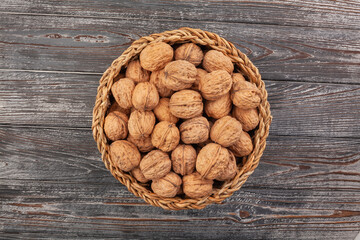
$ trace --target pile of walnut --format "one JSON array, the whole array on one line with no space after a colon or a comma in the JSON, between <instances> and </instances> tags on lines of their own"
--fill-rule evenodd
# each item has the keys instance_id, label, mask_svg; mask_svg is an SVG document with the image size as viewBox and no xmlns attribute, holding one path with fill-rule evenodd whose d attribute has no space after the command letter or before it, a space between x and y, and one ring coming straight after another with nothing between
<instances>
[{"instance_id":1,"label":"pile of walnut","mask_svg":"<svg viewBox=\"0 0 360 240\"><path fill-rule=\"evenodd\" d=\"M238 171L236 157L248 156L254 150L251 138L247 132L256 128L259 122L258 109L261 100L258 88L253 84L245 80L241 73L234 73L234 66L230 58L218 51L212 50L203 51L198 45L191 43L182 44L174 50L172 46L163 42L159 42L147 46L140 54L139 59L132 60L128 65L125 73L119 73L111 89L115 101L109 109L104 124L104 131L111 143L109 151L111 159L119 169L129 172L139 183L146 183L150 181L153 192L162 197L172 197L183 194L190 198L200 198L212 194L214 181L224 181L232 179Z\"/></svg>"}]
</instances>

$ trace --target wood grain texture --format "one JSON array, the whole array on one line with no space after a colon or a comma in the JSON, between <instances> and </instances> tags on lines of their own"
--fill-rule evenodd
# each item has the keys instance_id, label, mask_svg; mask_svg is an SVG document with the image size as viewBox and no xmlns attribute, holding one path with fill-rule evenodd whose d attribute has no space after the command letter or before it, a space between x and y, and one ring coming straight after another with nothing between
<instances>
[{"instance_id":1,"label":"wood grain texture","mask_svg":"<svg viewBox=\"0 0 360 240\"><path fill-rule=\"evenodd\" d=\"M94 75L63 73L20 71L0 71L0 125L23 125L91 129L92 112L100 75ZM276 81L265 81L269 96L269 101L274 119L270 130L271 134L280 135L303 136L346 137L359 138L360 126L360 86L354 85L305 83Z\"/></svg>"},{"instance_id":2,"label":"wood grain texture","mask_svg":"<svg viewBox=\"0 0 360 240\"><path fill-rule=\"evenodd\" d=\"M33 14L46 14L96 18L128 19L171 20L213 22L222 22L282 25L298 26L359 29L360 6L357 1L351 1L339 0L335 2L328 0L304 1L293 1L289 0L281 1L268 1L264 0L246 1L233 0L229 1L163 1L159 0L153 1L144 0L140 1L131 1L127 0L123 1L111 0L105 1L88 1L80 0L76 1L66 0L60 6L56 1L34 0L5 0L0 6L0 11L5 12Z\"/></svg>"},{"instance_id":3,"label":"wood grain texture","mask_svg":"<svg viewBox=\"0 0 360 240\"><path fill-rule=\"evenodd\" d=\"M288 26L233 23L214 23L190 21L185 23L181 21L155 20L102 19L54 16L42 16L1 14L0 22L7 23L0 30L0 66L4 69L53 70L61 71L102 73L129 45L133 40L152 33L179 28L185 26L204 29L217 33L233 43L241 50L246 53L259 69L264 79L277 80L360 84L357 76L360 76L360 31L350 29L335 29L307 28Z\"/></svg>"},{"instance_id":4,"label":"wood grain texture","mask_svg":"<svg viewBox=\"0 0 360 240\"><path fill-rule=\"evenodd\" d=\"M360 139L328 139L308 137L270 137L268 146L258 168L242 189L229 198L221 205L210 206L201 211L167 211L146 205L140 198L136 198L111 176L101 161L89 130L0 127L0 151L2 155L0 159L0 199L1 203L0 230L1 236L8 238L14 237L35 238L39 235L52 238L67 238L112 237L145 239L151 236L159 238L167 237L198 239L202 238L217 239L241 239L245 238L260 239L277 239L281 238L312 239L318 235L325 239L353 239L359 230L360 222L360 175L358 171L360 167Z\"/></svg>"}]
</instances>

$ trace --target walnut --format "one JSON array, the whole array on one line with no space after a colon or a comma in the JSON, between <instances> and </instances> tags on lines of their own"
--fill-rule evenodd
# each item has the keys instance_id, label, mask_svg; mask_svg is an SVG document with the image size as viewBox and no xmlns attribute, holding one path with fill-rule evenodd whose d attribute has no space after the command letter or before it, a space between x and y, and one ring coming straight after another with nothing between
<instances>
[{"instance_id":1,"label":"walnut","mask_svg":"<svg viewBox=\"0 0 360 240\"><path fill-rule=\"evenodd\" d=\"M200 173L201 177L208 179L215 179L221 177L224 172L226 171L229 159L229 151L225 148L218 144L214 143L210 143L203 147L198 154L196 162L196 170Z\"/></svg>"},{"instance_id":2,"label":"walnut","mask_svg":"<svg viewBox=\"0 0 360 240\"><path fill-rule=\"evenodd\" d=\"M242 131L240 137L240 139L234 143L234 144L229 147L232 152L233 152L235 156L240 157L246 156L250 154L253 150L253 144L250 135L246 132Z\"/></svg>"},{"instance_id":3,"label":"walnut","mask_svg":"<svg viewBox=\"0 0 360 240\"><path fill-rule=\"evenodd\" d=\"M170 112L175 116L179 118L187 119L195 117L201 115L203 110L203 104L201 95L197 92L193 90L182 90L180 91L175 93L171 96L169 104Z\"/></svg>"},{"instance_id":4,"label":"walnut","mask_svg":"<svg viewBox=\"0 0 360 240\"><path fill-rule=\"evenodd\" d=\"M241 123L234 118L230 116L226 116L217 120L214 124L210 131L210 137L213 141L222 145L222 146L227 147L233 144L237 141L239 140L242 130L242 128Z\"/></svg>"},{"instance_id":5,"label":"walnut","mask_svg":"<svg viewBox=\"0 0 360 240\"><path fill-rule=\"evenodd\" d=\"M234 178L237 173L237 168L236 159L234 155L230 150L229 153L229 159L226 170L223 173L220 177L216 178L216 180L220 181L224 181L229 180L233 178Z\"/></svg>"},{"instance_id":6,"label":"walnut","mask_svg":"<svg viewBox=\"0 0 360 240\"><path fill-rule=\"evenodd\" d=\"M223 70L218 70L207 74L200 79L199 88L201 92L203 97L208 100L215 100L223 96L229 92L231 88L232 84L232 79L230 74Z\"/></svg>"},{"instance_id":7,"label":"walnut","mask_svg":"<svg viewBox=\"0 0 360 240\"><path fill-rule=\"evenodd\" d=\"M193 174L187 175L183 177L183 190L186 195L191 198L200 198L205 197L211 194L213 185L213 181L211 180L205 179L204 180L198 172L194 172Z\"/></svg>"},{"instance_id":8,"label":"walnut","mask_svg":"<svg viewBox=\"0 0 360 240\"><path fill-rule=\"evenodd\" d=\"M132 107L132 100L133 92L135 87L135 83L131 79L127 78L123 78L118 81L114 83L111 89L111 91L116 101L119 105L121 107L125 109L128 109Z\"/></svg>"},{"instance_id":9,"label":"walnut","mask_svg":"<svg viewBox=\"0 0 360 240\"><path fill-rule=\"evenodd\" d=\"M204 142L209 138L209 132L210 128L208 120L204 117L197 117L185 121L181 124L179 128L181 136L181 139L184 143L189 144L195 144L199 143Z\"/></svg>"},{"instance_id":10,"label":"walnut","mask_svg":"<svg viewBox=\"0 0 360 240\"><path fill-rule=\"evenodd\" d=\"M178 129L175 124L171 123L167 121L162 121L157 124L156 124L152 134L151 137L152 144L157 148L165 152L169 152L176 148L176 147L179 143L180 139L180 134Z\"/></svg>"},{"instance_id":11,"label":"walnut","mask_svg":"<svg viewBox=\"0 0 360 240\"><path fill-rule=\"evenodd\" d=\"M104 131L108 139L112 141L114 141L126 138L128 131L127 127L128 121L128 117L123 113L117 111L113 111L106 116L104 124Z\"/></svg>"},{"instance_id":12,"label":"walnut","mask_svg":"<svg viewBox=\"0 0 360 240\"><path fill-rule=\"evenodd\" d=\"M159 101L158 105L156 106L154 110L153 110L155 115L159 121L167 121L176 124L178 120L178 118L173 115L170 111L169 105L170 99L168 98L161 98Z\"/></svg>"},{"instance_id":13,"label":"walnut","mask_svg":"<svg viewBox=\"0 0 360 240\"><path fill-rule=\"evenodd\" d=\"M113 102L109 108L108 107L107 114L109 114L111 112L116 111L121 112L128 116L130 112L130 109L125 109L119 106L117 102L115 100L114 104Z\"/></svg>"},{"instance_id":14,"label":"walnut","mask_svg":"<svg viewBox=\"0 0 360 240\"><path fill-rule=\"evenodd\" d=\"M170 97L173 93L174 92L170 89L166 88L166 87L163 83L165 77L164 73L164 69L161 70L152 72L150 78L150 82L153 83L156 87L160 96L163 97Z\"/></svg>"},{"instance_id":15,"label":"walnut","mask_svg":"<svg viewBox=\"0 0 360 240\"><path fill-rule=\"evenodd\" d=\"M169 172L168 174L161 178L153 180L151 187L153 191L153 192L162 197L175 197L180 188L182 181L180 177L175 173L173 172Z\"/></svg>"},{"instance_id":16,"label":"walnut","mask_svg":"<svg viewBox=\"0 0 360 240\"><path fill-rule=\"evenodd\" d=\"M150 76L150 72L142 68L139 60L132 60L128 65L126 71L126 77L131 79L136 83L149 81Z\"/></svg>"},{"instance_id":17,"label":"walnut","mask_svg":"<svg viewBox=\"0 0 360 240\"><path fill-rule=\"evenodd\" d=\"M118 81L122 78L125 78L125 73L121 72L116 76L114 77L113 81L114 83Z\"/></svg>"},{"instance_id":18,"label":"walnut","mask_svg":"<svg viewBox=\"0 0 360 240\"><path fill-rule=\"evenodd\" d=\"M127 139L128 141L134 143L132 144L136 145L139 150L139 151L143 152L147 152L151 151L154 147L152 144L150 136L145 137L141 137L137 138L129 134L128 138Z\"/></svg>"},{"instance_id":19,"label":"walnut","mask_svg":"<svg viewBox=\"0 0 360 240\"><path fill-rule=\"evenodd\" d=\"M243 130L245 131L249 131L255 129L259 123L259 116L258 109L256 108L247 109L243 109L236 107L234 107L233 112L233 117L235 117L242 125Z\"/></svg>"},{"instance_id":20,"label":"walnut","mask_svg":"<svg viewBox=\"0 0 360 240\"><path fill-rule=\"evenodd\" d=\"M232 100L234 105L240 108L245 109L249 109L258 107L261 101L261 94L260 90L256 87L256 85L245 80L243 76L239 73L235 73L234 75L233 73L233 84L231 92L231 98Z\"/></svg>"},{"instance_id":21,"label":"walnut","mask_svg":"<svg viewBox=\"0 0 360 240\"><path fill-rule=\"evenodd\" d=\"M191 87L192 91L193 90L199 91L199 85L200 79L208 73L208 72L203 69L199 68L197 68L197 72L196 79L192 86Z\"/></svg>"},{"instance_id":22,"label":"walnut","mask_svg":"<svg viewBox=\"0 0 360 240\"><path fill-rule=\"evenodd\" d=\"M135 145L125 140L117 140L119 141L115 141L110 145L109 152L110 157L114 164L120 169L124 171L130 171L139 165L141 157L141 156L138 150Z\"/></svg>"},{"instance_id":23,"label":"walnut","mask_svg":"<svg viewBox=\"0 0 360 240\"><path fill-rule=\"evenodd\" d=\"M151 111L142 111L134 110L130 115L128 126L129 133L135 138L139 139L140 138L144 138L149 136L152 132L156 121L154 113Z\"/></svg>"},{"instance_id":24,"label":"walnut","mask_svg":"<svg viewBox=\"0 0 360 240\"><path fill-rule=\"evenodd\" d=\"M137 109L143 111L148 111L154 109L157 105L159 101L159 96L156 88L155 85L149 82L142 82L137 84L133 92L132 99L133 106Z\"/></svg>"},{"instance_id":25,"label":"walnut","mask_svg":"<svg viewBox=\"0 0 360 240\"><path fill-rule=\"evenodd\" d=\"M211 72L218 70L224 70L231 74L234 70L234 66L230 58L226 56L221 52L216 50L209 50L205 55L203 61L203 66L206 71Z\"/></svg>"},{"instance_id":26,"label":"walnut","mask_svg":"<svg viewBox=\"0 0 360 240\"><path fill-rule=\"evenodd\" d=\"M170 62L173 58L174 53L173 49L169 44L162 42L158 42L156 43L152 43L145 47L140 54L140 57L139 57L141 65L143 68L149 71L156 71L161 69L165 67L166 64Z\"/></svg>"},{"instance_id":27,"label":"walnut","mask_svg":"<svg viewBox=\"0 0 360 240\"><path fill-rule=\"evenodd\" d=\"M139 167L137 167L132 170L131 171L132 176L138 181L142 183L145 183L149 181L150 180L146 178L141 171Z\"/></svg>"},{"instance_id":28,"label":"walnut","mask_svg":"<svg viewBox=\"0 0 360 240\"><path fill-rule=\"evenodd\" d=\"M196 79L197 71L195 66L189 62L184 60L176 60L178 61L174 61L167 64L164 70L164 75L163 84L169 89L176 91L188 88L190 88L195 81Z\"/></svg>"},{"instance_id":29,"label":"walnut","mask_svg":"<svg viewBox=\"0 0 360 240\"><path fill-rule=\"evenodd\" d=\"M162 177L169 173L171 169L171 161L168 155L169 154L167 154L160 150L153 150L144 156L140 163L140 169L142 172L145 178L152 180L161 178Z\"/></svg>"},{"instance_id":30,"label":"walnut","mask_svg":"<svg viewBox=\"0 0 360 240\"><path fill-rule=\"evenodd\" d=\"M180 144L173 150L171 155L172 167L175 173L181 174L182 176L190 174L194 171L196 162L196 155L197 157L196 150L190 145Z\"/></svg>"},{"instance_id":31,"label":"walnut","mask_svg":"<svg viewBox=\"0 0 360 240\"><path fill-rule=\"evenodd\" d=\"M205 112L207 115L208 116L217 119L221 118L229 114L231 110L232 106L232 103L229 92L218 99L216 100L211 101L209 100L205 102Z\"/></svg>"},{"instance_id":32,"label":"walnut","mask_svg":"<svg viewBox=\"0 0 360 240\"><path fill-rule=\"evenodd\" d=\"M197 45L193 43L185 43L178 47L175 51L175 60L185 60L197 66L201 63L204 55L200 47Z\"/></svg>"}]
</instances>

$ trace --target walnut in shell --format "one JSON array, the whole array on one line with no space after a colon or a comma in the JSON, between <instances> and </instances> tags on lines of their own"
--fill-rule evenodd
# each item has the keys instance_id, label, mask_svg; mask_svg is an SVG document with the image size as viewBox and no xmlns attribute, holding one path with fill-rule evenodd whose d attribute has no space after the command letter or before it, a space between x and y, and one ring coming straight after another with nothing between
<instances>
[{"instance_id":1,"label":"walnut in shell","mask_svg":"<svg viewBox=\"0 0 360 240\"><path fill-rule=\"evenodd\" d=\"M161 178L153 180L151 187L153 191L153 192L162 197L175 197L177 194L179 190L182 183L181 179L177 174L173 172L169 172L168 174Z\"/></svg>"},{"instance_id":2,"label":"walnut in shell","mask_svg":"<svg viewBox=\"0 0 360 240\"><path fill-rule=\"evenodd\" d=\"M149 111L155 108L157 105L159 101L159 96L156 88L155 85L149 82L142 82L137 84L133 92L132 99L132 103L135 108L142 111Z\"/></svg>"},{"instance_id":3,"label":"walnut in shell","mask_svg":"<svg viewBox=\"0 0 360 240\"><path fill-rule=\"evenodd\" d=\"M226 170L223 172L221 176L216 179L216 180L220 181L224 181L232 179L235 176L237 172L237 168L236 159L234 155L230 150L229 152L229 159Z\"/></svg>"},{"instance_id":4,"label":"walnut in shell","mask_svg":"<svg viewBox=\"0 0 360 240\"><path fill-rule=\"evenodd\" d=\"M117 102L115 101L116 102L112 103L107 112L108 115L111 112L116 111L121 112L128 116L130 112L130 109L126 109L119 106Z\"/></svg>"},{"instance_id":5,"label":"walnut in shell","mask_svg":"<svg viewBox=\"0 0 360 240\"><path fill-rule=\"evenodd\" d=\"M208 120L204 117L196 117L185 121L181 124L179 128L181 136L181 139L184 143L189 144L196 144L204 142L209 138L209 132L210 128Z\"/></svg>"},{"instance_id":6,"label":"walnut in shell","mask_svg":"<svg viewBox=\"0 0 360 240\"><path fill-rule=\"evenodd\" d=\"M196 151L191 145L179 144L172 152L171 156L172 166L174 172L182 175L182 176L190 174L195 170L196 159L197 153L196 155Z\"/></svg>"},{"instance_id":7,"label":"walnut in shell","mask_svg":"<svg viewBox=\"0 0 360 240\"><path fill-rule=\"evenodd\" d=\"M113 142L110 146L109 150L109 154L112 161L118 168L124 171L130 171L139 165L141 157L141 156L138 150L135 145L125 140L120 140Z\"/></svg>"},{"instance_id":8,"label":"walnut in shell","mask_svg":"<svg viewBox=\"0 0 360 240\"><path fill-rule=\"evenodd\" d=\"M261 101L261 94L260 90L256 87L256 85L245 80L243 76L239 73L235 73L234 75L233 73L233 85L231 91L231 98L233 102L234 105L240 108L245 109L249 109L258 107Z\"/></svg>"},{"instance_id":9,"label":"walnut in shell","mask_svg":"<svg viewBox=\"0 0 360 240\"><path fill-rule=\"evenodd\" d=\"M199 68L197 68L197 72L196 79L195 81L191 87L192 91L193 90L199 91L199 87L200 79L208 73L208 72L203 69Z\"/></svg>"},{"instance_id":10,"label":"walnut in shell","mask_svg":"<svg viewBox=\"0 0 360 240\"><path fill-rule=\"evenodd\" d=\"M154 113L151 111L142 111L134 110L130 115L128 126L129 133L135 138L139 139L140 138L145 138L149 136L152 132L156 121Z\"/></svg>"},{"instance_id":11,"label":"walnut in shell","mask_svg":"<svg viewBox=\"0 0 360 240\"><path fill-rule=\"evenodd\" d=\"M242 128L241 123L234 118L230 116L226 116L217 120L214 124L210 131L210 138L215 142L220 144L225 147L228 147L233 144L237 141L239 140L242 130Z\"/></svg>"},{"instance_id":12,"label":"walnut in shell","mask_svg":"<svg viewBox=\"0 0 360 240\"><path fill-rule=\"evenodd\" d=\"M151 181L145 177L141 171L139 167L137 167L132 170L131 171L132 176L138 181L142 183L147 183L145 182Z\"/></svg>"},{"instance_id":13,"label":"walnut in shell","mask_svg":"<svg viewBox=\"0 0 360 240\"><path fill-rule=\"evenodd\" d=\"M171 161L167 153L162 152L164 151L158 150L153 150L144 156L140 163L140 169L144 176L146 178L151 180L158 179L164 176L171 171Z\"/></svg>"},{"instance_id":14,"label":"walnut in shell","mask_svg":"<svg viewBox=\"0 0 360 240\"><path fill-rule=\"evenodd\" d=\"M221 177L226 170L228 164L229 158L229 151L225 148L218 144L214 143L210 143L203 147L198 154L196 162L196 169L200 174L203 178L214 180Z\"/></svg>"},{"instance_id":15,"label":"walnut in shell","mask_svg":"<svg viewBox=\"0 0 360 240\"><path fill-rule=\"evenodd\" d=\"M121 107L125 109L128 109L132 107L132 97L135 86L135 84L132 79L127 78L123 78L118 81L114 83L111 89L111 91L116 101L119 105Z\"/></svg>"},{"instance_id":16,"label":"walnut in shell","mask_svg":"<svg viewBox=\"0 0 360 240\"><path fill-rule=\"evenodd\" d=\"M229 92L231 88L232 84L232 79L230 74L223 70L217 70L207 74L203 77L200 80L199 86L199 90L201 91L203 97L208 100L215 100L223 96Z\"/></svg>"},{"instance_id":17,"label":"walnut in shell","mask_svg":"<svg viewBox=\"0 0 360 240\"><path fill-rule=\"evenodd\" d=\"M196 79L197 71L195 66L189 62L184 60L176 60L178 61L174 61L167 64L164 70L164 75L163 84L169 89L176 91L188 88L190 88L195 81Z\"/></svg>"},{"instance_id":18,"label":"walnut in shell","mask_svg":"<svg viewBox=\"0 0 360 240\"><path fill-rule=\"evenodd\" d=\"M126 71L126 77L131 79L136 83L149 81L150 76L150 72L142 68L139 60L132 60L128 65Z\"/></svg>"},{"instance_id":19,"label":"walnut in shell","mask_svg":"<svg viewBox=\"0 0 360 240\"><path fill-rule=\"evenodd\" d=\"M169 104L170 112L175 116L179 118L187 119L195 117L201 115L203 110L203 104L201 95L197 92L193 90L182 90L180 91L175 93L171 96Z\"/></svg>"},{"instance_id":20,"label":"walnut in shell","mask_svg":"<svg viewBox=\"0 0 360 240\"><path fill-rule=\"evenodd\" d=\"M164 69L160 69L162 70L152 72L150 76L150 82L154 84L156 87L160 96L163 97L168 97L172 95L173 93L174 92L170 89L166 88L166 87L163 83L165 77L164 73Z\"/></svg>"},{"instance_id":21,"label":"walnut in shell","mask_svg":"<svg viewBox=\"0 0 360 240\"><path fill-rule=\"evenodd\" d=\"M204 55L203 52L199 46L193 43L185 43L178 47L175 51L175 60L185 60L197 66L201 63Z\"/></svg>"},{"instance_id":22,"label":"walnut in shell","mask_svg":"<svg viewBox=\"0 0 360 240\"><path fill-rule=\"evenodd\" d=\"M236 107L234 107L233 112L233 117L235 117L242 125L243 130L245 131L249 131L255 129L259 123L259 116L258 109L256 108L247 109L243 109Z\"/></svg>"},{"instance_id":23,"label":"walnut in shell","mask_svg":"<svg viewBox=\"0 0 360 240\"><path fill-rule=\"evenodd\" d=\"M211 180L205 179L204 180L198 172L195 172L191 174L183 177L183 190L185 194L189 197L194 199L196 198L200 198L208 196L211 194L213 187L213 181Z\"/></svg>"},{"instance_id":24,"label":"walnut in shell","mask_svg":"<svg viewBox=\"0 0 360 240\"><path fill-rule=\"evenodd\" d=\"M173 59L174 52L172 47L168 44L163 42L158 42L156 43L152 43L145 47L140 54L140 58L139 56L141 66L145 69L149 71L156 71L161 69Z\"/></svg>"},{"instance_id":25,"label":"walnut in shell","mask_svg":"<svg viewBox=\"0 0 360 240\"><path fill-rule=\"evenodd\" d=\"M242 131L239 139L234 144L229 147L232 152L233 152L235 156L239 157L243 157L249 155L253 150L253 144L250 136L247 132L243 131Z\"/></svg>"},{"instance_id":26,"label":"walnut in shell","mask_svg":"<svg viewBox=\"0 0 360 240\"><path fill-rule=\"evenodd\" d=\"M127 139L128 141L134 143L132 144L136 145L139 150L139 151L143 152L147 152L151 151L154 147L152 144L150 136L144 137L139 137L137 138L129 134L128 138Z\"/></svg>"},{"instance_id":27,"label":"walnut in shell","mask_svg":"<svg viewBox=\"0 0 360 240\"><path fill-rule=\"evenodd\" d=\"M206 71L211 72L218 70L224 70L231 74L234 70L234 66L230 58L226 56L221 52L216 50L209 50L205 55L203 61L203 66Z\"/></svg>"},{"instance_id":28,"label":"walnut in shell","mask_svg":"<svg viewBox=\"0 0 360 240\"><path fill-rule=\"evenodd\" d=\"M169 152L176 148L176 147L179 143L180 139L180 134L178 129L175 124L171 123L167 121L162 121L155 125L151 138L152 144L157 148L165 152Z\"/></svg>"},{"instance_id":29,"label":"walnut in shell","mask_svg":"<svg viewBox=\"0 0 360 240\"><path fill-rule=\"evenodd\" d=\"M178 120L178 118L173 115L170 111L169 105L170 99L168 98L161 98L159 101L158 105L156 106L154 110L153 110L156 117L159 121L167 121L176 124Z\"/></svg>"},{"instance_id":30,"label":"walnut in shell","mask_svg":"<svg viewBox=\"0 0 360 240\"><path fill-rule=\"evenodd\" d=\"M211 101L209 100L205 102L205 112L207 115L208 116L217 119L221 118L229 114L231 110L232 106L232 103L229 92L218 99L216 100Z\"/></svg>"},{"instance_id":31,"label":"walnut in shell","mask_svg":"<svg viewBox=\"0 0 360 240\"><path fill-rule=\"evenodd\" d=\"M117 111L113 111L106 116L104 124L104 131L108 139L112 141L114 141L126 138L128 131L127 127L128 121L128 117L123 113Z\"/></svg>"}]
</instances>

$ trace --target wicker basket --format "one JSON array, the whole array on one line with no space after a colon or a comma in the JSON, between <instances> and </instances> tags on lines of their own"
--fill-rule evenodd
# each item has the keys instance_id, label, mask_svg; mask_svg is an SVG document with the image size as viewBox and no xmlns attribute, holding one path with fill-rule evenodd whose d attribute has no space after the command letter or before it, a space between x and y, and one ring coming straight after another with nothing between
<instances>
[{"instance_id":1,"label":"wicker basket","mask_svg":"<svg viewBox=\"0 0 360 240\"><path fill-rule=\"evenodd\" d=\"M184 28L177 30L169 31L140 38L133 43L121 56L117 58L105 72L100 80L100 84L97 91L96 101L93 111L93 120L92 125L93 135L105 165L112 175L129 189L133 194L142 198L149 204L171 210L194 209L201 209L209 204L216 203L220 203L225 199L232 195L235 191L239 190L258 165L260 158L264 151L271 121L270 107L267 98L267 92L258 70L252 63L247 56L237 49L233 44L213 33L198 29ZM220 188L216 188L210 196L200 199L190 199L177 197L173 198L166 198L160 197L152 192L143 184L139 183L129 174L118 169L111 160L108 153L109 149L109 145L103 130L105 116L110 103L111 88L114 80L121 70L125 68L129 61L135 57L150 43L154 42L163 41L170 44L190 42L209 47L219 51L230 57L239 71L258 87L262 94L262 101L259 110L260 122L252 137L254 146L253 152L243 159L243 163L238 166L239 170L238 174L230 181L225 182Z\"/></svg>"}]
</instances>

